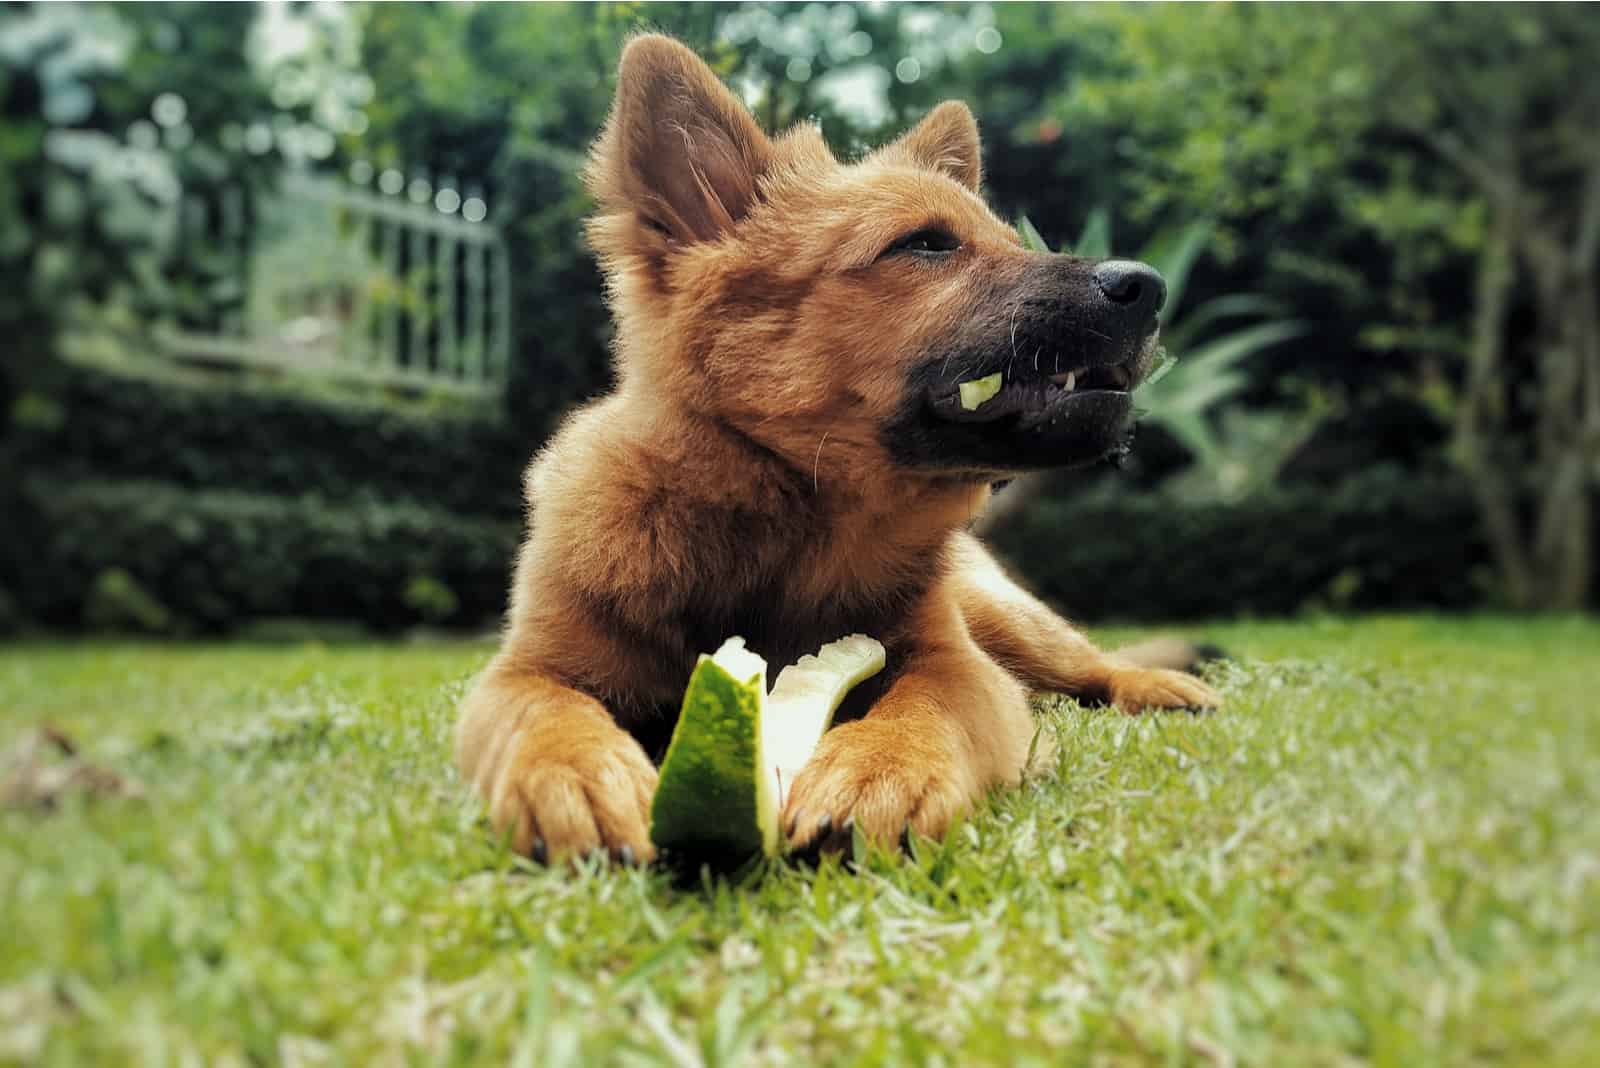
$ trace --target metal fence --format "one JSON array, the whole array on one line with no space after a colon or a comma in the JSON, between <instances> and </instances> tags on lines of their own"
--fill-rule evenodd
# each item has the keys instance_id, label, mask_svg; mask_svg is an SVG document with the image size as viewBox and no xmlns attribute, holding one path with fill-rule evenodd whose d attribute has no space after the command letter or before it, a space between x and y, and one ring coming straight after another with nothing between
<instances>
[{"instance_id":1,"label":"metal fence","mask_svg":"<svg viewBox=\"0 0 1600 1068\"><path fill-rule=\"evenodd\" d=\"M242 190L212 200L178 199L178 231L214 249L239 296L211 325L162 329L157 337L168 356L184 360L270 368L280 371L475 394L497 394L505 380L512 331L508 250L479 195L442 181L436 191L428 181L385 171L376 190L333 177L296 171L284 175L276 192L253 202L247 221Z\"/></svg>"}]
</instances>

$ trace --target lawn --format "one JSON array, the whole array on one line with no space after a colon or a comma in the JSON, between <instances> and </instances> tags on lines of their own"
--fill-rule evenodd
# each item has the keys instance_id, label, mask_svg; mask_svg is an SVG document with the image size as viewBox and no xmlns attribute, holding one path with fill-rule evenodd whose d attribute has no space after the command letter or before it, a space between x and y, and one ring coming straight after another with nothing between
<instances>
[{"instance_id":1,"label":"lawn","mask_svg":"<svg viewBox=\"0 0 1600 1068\"><path fill-rule=\"evenodd\" d=\"M1600 683L1600 622L1403 618L1203 627L1239 657L1215 673L1230 702L1221 715L1128 717L1053 701L1044 720L1061 741L1058 773L994 801L942 843L919 843L916 857L753 873L740 884L675 885L657 871L536 869L505 854L481 826L448 765L453 703L489 651L483 644L307 645L26 645L0 649L0 748L14 753L47 721L73 737L87 760L125 776L140 796L65 797L53 810L0 810L0 1064L780 1064L1600 1064L1600 739L1593 702Z\"/></svg>"}]
</instances>

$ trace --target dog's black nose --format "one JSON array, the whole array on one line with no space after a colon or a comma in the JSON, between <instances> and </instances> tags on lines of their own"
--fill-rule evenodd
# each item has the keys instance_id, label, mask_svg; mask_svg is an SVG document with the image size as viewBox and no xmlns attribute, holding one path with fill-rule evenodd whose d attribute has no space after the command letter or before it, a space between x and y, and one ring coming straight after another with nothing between
<instances>
[{"instance_id":1,"label":"dog's black nose","mask_svg":"<svg viewBox=\"0 0 1600 1068\"><path fill-rule=\"evenodd\" d=\"M1093 272L1093 278L1103 295L1117 308L1120 315L1132 319L1153 318L1162 309L1166 296L1166 286L1160 274L1153 268L1139 261L1125 260L1108 260L1097 265Z\"/></svg>"}]
</instances>

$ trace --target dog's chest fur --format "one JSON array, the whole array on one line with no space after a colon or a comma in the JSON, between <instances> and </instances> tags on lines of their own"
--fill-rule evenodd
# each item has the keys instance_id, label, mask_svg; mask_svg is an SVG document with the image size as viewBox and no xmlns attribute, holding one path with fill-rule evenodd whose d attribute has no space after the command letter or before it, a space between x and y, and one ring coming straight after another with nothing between
<instances>
[{"instance_id":1,"label":"dog's chest fur","mask_svg":"<svg viewBox=\"0 0 1600 1068\"><path fill-rule=\"evenodd\" d=\"M690 648L711 651L733 634L744 637L748 646L766 658L775 670L826 643L851 633L862 633L885 639L901 629L935 577L937 562L930 559L917 573L908 572L891 583L881 583L869 589L841 586L819 589L793 575L773 575L739 590L706 588L692 597L677 623ZM805 567L803 556L794 566L797 573Z\"/></svg>"},{"instance_id":2,"label":"dog's chest fur","mask_svg":"<svg viewBox=\"0 0 1600 1068\"><path fill-rule=\"evenodd\" d=\"M854 691L835 719L842 722L862 716L896 673L896 635L901 632L935 576L932 566L922 576L908 579L893 590L878 590L869 598L859 591L841 590L836 598L820 604L797 605L791 585L781 578L736 591L705 589L705 596L693 598L676 620L667 621L659 634L672 635L674 648L660 650L677 665L671 676L687 678L699 653L714 651L730 636L743 636L748 647L768 660L770 686L782 667L847 634L860 633L880 638L891 650L888 671ZM643 715L621 719L655 760L663 755L678 713L678 695L653 702Z\"/></svg>"},{"instance_id":3,"label":"dog's chest fur","mask_svg":"<svg viewBox=\"0 0 1600 1068\"><path fill-rule=\"evenodd\" d=\"M945 568L941 540L913 547L867 537L850 552L842 552L832 539L860 532L812 527L801 522L780 531L744 524L734 553L705 551L688 558L690 575L680 574L682 597L641 639L651 641L663 679L686 680L698 655L716 650L729 636L743 636L748 647L768 660L770 685L782 667L828 642L860 632L883 641L890 651L888 670L871 684L858 689L837 716L841 722L862 715L898 670L896 650L919 605ZM681 693L677 689L645 698L633 713L618 717L653 756L660 757L675 722ZM727 544L720 539L709 539L701 544ZM885 555L894 559L894 566L883 566Z\"/></svg>"}]
</instances>

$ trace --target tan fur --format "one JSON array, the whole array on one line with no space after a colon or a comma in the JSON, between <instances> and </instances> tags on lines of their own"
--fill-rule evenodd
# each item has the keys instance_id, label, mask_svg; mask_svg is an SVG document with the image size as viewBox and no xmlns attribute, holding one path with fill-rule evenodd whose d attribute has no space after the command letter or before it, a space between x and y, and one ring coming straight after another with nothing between
<instances>
[{"instance_id":1,"label":"tan fur","mask_svg":"<svg viewBox=\"0 0 1600 1068\"><path fill-rule=\"evenodd\" d=\"M875 837L940 832L990 787L1020 778L1033 734L1025 688L1050 688L1113 701L1125 709L1217 703L1199 680L1110 658L1009 581L965 529L987 498L987 472L910 476L892 462L877 432L900 403L908 361L929 338L951 330L1025 263L1015 234L977 196L980 152L972 116L962 104L945 103L902 139L855 164L840 164L808 125L771 140L699 60L675 41L650 35L632 41L622 57L616 106L593 153L587 179L599 205L588 232L604 268L617 325L617 390L571 416L528 470L530 530L518 560L504 645L465 702L458 731L458 765L489 802L491 820L519 851L559 857L602 849L648 859L647 813L656 773L637 737L658 734L679 700L694 658L737 630L776 665L852 630L867 628L889 648L890 676L867 716L832 730L791 791L786 817L797 845L852 818ZM961 237L965 266L936 281L882 268L876 256L896 236L934 221Z\"/></svg>"}]
</instances>

